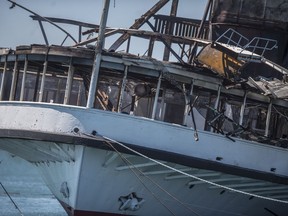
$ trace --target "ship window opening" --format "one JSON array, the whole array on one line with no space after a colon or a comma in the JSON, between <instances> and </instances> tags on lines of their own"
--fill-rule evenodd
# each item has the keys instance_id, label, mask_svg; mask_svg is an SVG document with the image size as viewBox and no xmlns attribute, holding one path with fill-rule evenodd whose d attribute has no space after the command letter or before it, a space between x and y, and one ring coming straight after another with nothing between
<instances>
[{"instance_id":1,"label":"ship window opening","mask_svg":"<svg viewBox=\"0 0 288 216\"><path fill-rule=\"evenodd\" d=\"M207 108L209 104L210 93L208 92L204 92L197 90L194 86L193 94L191 99L194 103L193 109L193 113L195 120L196 126L198 130L205 130L206 124L206 120L208 111ZM192 116L190 108L189 109L189 110L186 123L187 127L194 127L192 120ZM197 96L197 101L196 99Z\"/></svg>"},{"instance_id":2,"label":"ship window opening","mask_svg":"<svg viewBox=\"0 0 288 216\"><path fill-rule=\"evenodd\" d=\"M257 130L260 132L264 132L262 131L265 130L265 125L266 127L265 123L267 114L267 110L263 108L259 108L258 110L257 121L254 128L252 129Z\"/></svg>"},{"instance_id":3,"label":"ship window opening","mask_svg":"<svg viewBox=\"0 0 288 216\"><path fill-rule=\"evenodd\" d=\"M5 83L3 79L4 75L5 66L5 62L3 62L3 65L0 61L0 84L1 82L0 91L0 100L3 100L3 90L4 90L2 85L6 84ZM6 69L6 74L7 72L7 67Z\"/></svg>"},{"instance_id":4,"label":"ship window opening","mask_svg":"<svg viewBox=\"0 0 288 216\"><path fill-rule=\"evenodd\" d=\"M48 74L46 73L45 77L45 82L43 94L42 102L53 103L57 103L61 104L64 102L64 98L66 85L66 78L57 76L56 75ZM38 99L39 97L40 92L38 90ZM41 75L40 81L41 79L43 75Z\"/></svg>"},{"instance_id":5,"label":"ship window opening","mask_svg":"<svg viewBox=\"0 0 288 216\"><path fill-rule=\"evenodd\" d=\"M227 95L221 95L218 100L216 92L205 92L200 89L194 91L192 98L193 102L197 96L197 99L193 108L194 116L197 128L199 129L203 129L207 131L211 131L217 133L225 133L234 134L241 129L239 122L240 118L241 103L235 100L231 100L231 98L227 98Z\"/></svg>"},{"instance_id":6,"label":"ship window opening","mask_svg":"<svg viewBox=\"0 0 288 216\"><path fill-rule=\"evenodd\" d=\"M15 92L13 100L33 101L35 102L40 100L40 93L41 83L43 79L43 68L42 63L32 62L29 63L30 67L26 72L25 81L23 82L24 69L19 70L19 73L16 73L17 76L15 80ZM41 102L56 103L63 104L64 100L65 93L67 81L67 73L61 70L55 71L52 69L57 67L51 64L48 68L49 70L45 72L45 77L43 85L43 91L41 95L42 99ZM84 85L82 77L78 75L74 75L72 78L71 89L71 93L68 100L67 104L82 106L86 106L86 98ZM2 100L8 100L11 90L11 85L13 77L13 70L7 70L4 84L3 89ZM21 88L23 88L23 95L21 99ZM14 68L13 64L10 68Z\"/></svg>"},{"instance_id":7,"label":"ship window opening","mask_svg":"<svg viewBox=\"0 0 288 216\"><path fill-rule=\"evenodd\" d=\"M38 97L38 93L40 86L40 81L38 80L41 80L40 75L40 71L36 72L34 72L28 71L26 74L24 86L24 90L23 101L36 101L38 100L37 95ZM18 85L17 89L21 89L21 85L18 81L19 87ZM17 90L17 95L21 96L20 95L20 91L22 90L19 90L19 93ZM21 84L22 82L22 72L20 76L21 78Z\"/></svg>"},{"instance_id":8,"label":"ship window opening","mask_svg":"<svg viewBox=\"0 0 288 216\"><path fill-rule=\"evenodd\" d=\"M120 100L120 94L122 83L122 79L119 83L119 88L117 106L119 112L127 114L131 114L135 115L135 112L138 107L139 100L142 98L136 96L134 90L136 83L132 78L127 78L126 81L126 83L122 92L121 101Z\"/></svg>"},{"instance_id":9,"label":"ship window opening","mask_svg":"<svg viewBox=\"0 0 288 216\"><path fill-rule=\"evenodd\" d=\"M170 89L168 89L165 91L164 98L165 107L164 120L166 122L178 124L182 124L183 123L185 108L185 100L184 96L182 92ZM161 99L160 101L157 103L161 103Z\"/></svg>"},{"instance_id":10,"label":"ship window opening","mask_svg":"<svg viewBox=\"0 0 288 216\"><path fill-rule=\"evenodd\" d=\"M206 120L204 130L209 131L211 131L211 126L209 125L209 121L213 119L214 115L214 114L213 110L217 101L217 93L206 92L199 90L195 90L193 98L194 98L197 94L198 98L194 106L201 116L202 115ZM197 122L196 123L197 125Z\"/></svg>"},{"instance_id":11,"label":"ship window opening","mask_svg":"<svg viewBox=\"0 0 288 216\"><path fill-rule=\"evenodd\" d=\"M2 83L3 76L4 70L4 65L2 66L0 62L0 83Z\"/></svg>"},{"instance_id":12,"label":"ship window opening","mask_svg":"<svg viewBox=\"0 0 288 216\"><path fill-rule=\"evenodd\" d=\"M123 79L122 75L115 74L114 78L108 77L103 74L99 76L99 80L97 88L97 92L95 104L94 108L111 111L116 111L122 113L138 116L144 117L151 118L155 97L157 83L146 82L141 79L137 78L132 75L128 73L127 77ZM162 92L162 88L160 90L158 101L156 108L156 112L155 119L159 120L163 120L163 109ZM122 85L123 80L126 82ZM123 91L121 90L122 86L123 86Z\"/></svg>"},{"instance_id":13,"label":"ship window opening","mask_svg":"<svg viewBox=\"0 0 288 216\"><path fill-rule=\"evenodd\" d=\"M194 106L201 115L205 118L206 118L207 112L207 107L209 104L209 94L205 93L207 94L201 94L197 92L195 92L192 97L193 102L194 101L196 96L198 96L198 98L195 103Z\"/></svg>"},{"instance_id":14,"label":"ship window opening","mask_svg":"<svg viewBox=\"0 0 288 216\"><path fill-rule=\"evenodd\" d=\"M7 67L6 74L5 72L5 77L3 78L2 76L2 79L4 79L3 82L0 83L4 85L2 86L1 87L1 91L2 89L1 95L2 93L1 97L2 96L1 100L4 101L8 101L9 99L11 88L12 79L13 73L13 63L11 66L10 63Z\"/></svg>"},{"instance_id":15,"label":"ship window opening","mask_svg":"<svg viewBox=\"0 0 288 216\"><path fill-rule=\"evenodd\" d=\"M153 82L146 82L134 80L134 86L135 104L134 115L139 116L150 118L152 118L153 112L153 108L155 104L156 92L157 87L157 83ZM154 119L158 120L162 120L164 118L161 118L161 114L160 114L163 109L162 104L163 106L162 99L163 90L162 90L159 85L159 93L154 113Z\"/></svg>"},{"instance_id":16,"label":"ship window opening","mask_svg":"<svg viewBox=\"0 0 288 216\"><path fill-rule=\"evenodd\" d=\"M273 134L275 138L276 139L280 139L280 141L285 140L287 140L288 136L288 111L284 109L278 108L280 107L273 106L273 110L275 115L275 120Z\"/></svg>"},{"instance_id":17,"label":"ship window opening","mask_svg":"<svg viewBox=\"0 0 288 216\"><path fill-rule=\"evenodd\" d=\"M150 98L144 98L136 97L136 100L135 100L137 104L136 105L134 111L134 115L137 116L148 117L150 116L152 111L151 110L151 109L153 105L153 100Z\"/></svg>"},{"instance_id":18,"label":"ship window opening","mask_svg":"<svg viewBox=\"0 0 288 216\"><path fill-rule=\"evenodd\" d=\"M14 68L12 74L11 88L10 93L9 100L17 100L16 96L17 92L17 88L19 77L19 68L17 58L16 56L16 62L15 60Z\"/></svg>"},{"instance_id":19,"label":"ship window opening","mask_svg":"<svg viewBox=\"0 0 288 216\"><path fill-rule=\"evenodd\" d=\"M221 128L224 132L231 133L235 132L235 131L240 129L240 124L239 126L241 108L241 104L234 101L227 101L227 100L224 102L222 102L222 109L224 113L224 115L230 119L231 120L225 119L221 126ZM245 121L245 120L246 119L242 120Z\"/></svg>"},{"instance_id":20,"label":"ship window opening","mask_svg":"<svg viewBox=\"0 0 288 216\"><path fill-rule=\"evenodd\" d=\"M116 111L116 109L118 101L118 97L120 89L119 82L118 80L114 80L101 76L100 75L99 80L97 87L96 98L94 107L97 109L99 109L111 111Z\"/></svg>"},{"instance_id":21,"label":"ship window opening","mask_svg":"<svg viewBox=\"0 0 288 216\"><path fill-rule=\"evenodd\" d=\"M18 72L16 74L17 78L16 76L16 87L14 95L15 96L11 99L17 101L21 100L20 99L20 96L21 86L23 75L22 70L21 73L18 69Z\"/></svg>"},{"instance_id":22,"label":"ship window opening","mask_svg":"<svg viewBox=\"0 0 288 216\"><path fill-rule=\"evenodd\" d=\"M35 84L35 76L37 75L28 73L26 74L24 90L23 100L26 101L33 101L34 96ZM22 82L22 72L20 76L21 78L21 84ZM19 88L21 88L21 85L18 83L20 85ZM18 93L17 94L17 95L21 93L20 92Z\"/></svg>"},{"instance_id":23,"label":"ship window opening","mask_svg":"<svg viewBox=\"0 0 288 216\"><path fill-rule=\"evenodd\" d=\"M224 116L219 117L217 120L218 121L216 125L218 129L226 134L230 134L232 136L240 136L243 138L249 134L255 126L257 121L257 110L253 105L250 109L249 107L249 103L244 109L242 123L241 125L241 108L243 104L238 100L233 100L225 98L222 98L220 103L221 107L219 113L220 113ZM247 139L250 137L246 137Z\"/></svg>"},{"instance_id":24,"label":"ship window opening","mask_svg":"<svg viewBox=\"0 0 288 216\"><path fill-rule=\"evenodd\" d=\"M184 111L185 107L184 105L176 104L172 104L167 103L166 106L164 120L166 122L178 124L182 124L183 123Z\"/></svg>"},{"instance_id":25,"label":"ship window opening","mask_svg":"<svg viewBox=\"0 0 288 216\"><path fill-rule=\"evenodd\" d=\"M69 103L71 105L82 106L86 106L86 100L85 87L83 81L83 79L79 77L74 77L72 86L70 98Z\"/></svg>"}]
</instances>

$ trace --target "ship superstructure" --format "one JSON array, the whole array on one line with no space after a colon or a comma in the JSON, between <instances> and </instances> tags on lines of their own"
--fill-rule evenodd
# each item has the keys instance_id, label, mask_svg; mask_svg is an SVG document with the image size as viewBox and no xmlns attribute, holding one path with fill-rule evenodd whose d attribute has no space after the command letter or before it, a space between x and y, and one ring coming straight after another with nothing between
<instances>
[{"instance_id":1,"label":"ship superstructure","mask_svg":"<svg viewBox=\"0 0 288 216\"><path fill-rule=\"evenodd\" d=\"M77 21L41 16L33 12L32 18L40 23L45 22L70 24L79 26L79 39L66 32L73 42L71 46L49 45L45 31L42 27L45 45L35 44L0 50L0 69L1 75L0 98L0 148L21 157L35 165L40 171L47 185L65 209L69 215L202 215L285 215L288 210L288 139L287 110L288 104L286 52L282 45L287 46L287 41L264 35L257 35L258 29L249 35L244 34L248 25L253 26L255 21L265 18L263 27L278 28L278 34L287 39L287 29L279 29L285 21L265 16L248 15L243 12L249 1L234 1L241 5L237 19L233 16L235 5L229 1L208 1L202 20L179 17L177 13L178 0L160 0L128 29L106 27L110 1L105 0L100 26ZM147 52L141 56L130 53L130 42L135 37L148 41ZM163 57L160 61L154 57L156 43L164 44ZM120 33L119 38L108 48L104 46L105 37ZM169 15L158 14L159 9L170 4L171 8ZM280 1L265 1L270 10L284 2ZM98 37L83 40L82 36L98 31ZM140 30L145 22L152 30ZM17 6L27 9L15 2L8 0ZM125 45L125 52L117 50ZM228 10L223 20L223 12ZM284 14L288 8L283 7Z\"/></svg>"}]
</instances>

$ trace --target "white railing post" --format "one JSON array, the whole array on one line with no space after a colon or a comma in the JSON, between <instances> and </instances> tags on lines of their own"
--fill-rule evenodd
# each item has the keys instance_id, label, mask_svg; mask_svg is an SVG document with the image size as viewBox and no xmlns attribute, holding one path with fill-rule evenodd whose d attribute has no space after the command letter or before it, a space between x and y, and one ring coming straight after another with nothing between
<instances>
[{"instance_id":1,"label":"white railing post","mask_svg":"<svg viewBox=\"0 0 288 216\"><path fill-rule=\"evenodd\" d=\"M89 90L87 103L86 107L88 108L92 108L94 104L96 91L97 87L99 73L100 71L100 67L102 54L102 50L104 46L105 38L105 31L108 15L110 0L104 0L104 4L102 14L98 38L98 42L95 51L95 58L93 66L90 84Z\"/></svg>"}]
</instances>

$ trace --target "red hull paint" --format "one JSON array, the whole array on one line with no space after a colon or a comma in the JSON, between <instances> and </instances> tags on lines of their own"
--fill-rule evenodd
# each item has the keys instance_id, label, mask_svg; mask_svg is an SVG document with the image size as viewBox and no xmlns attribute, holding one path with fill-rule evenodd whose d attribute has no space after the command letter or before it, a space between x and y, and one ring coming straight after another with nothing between
<instances>
[{"instance_id":1,"label":"red hull paint","mask_svg":"<svg viewBox=\"0 0 288 216\"><path fill-rule=\"evenodd\" d=\"M111 213L97 212L83 211L79 210L74 210L74 215L72 216L124 216L121 214L122 215L118 214Z\"/></svg>"},{"instance_id":2,"label":"red hull paint","mask_svg":"<svg viewBox=\"0 0 288 216\"><path fill-rule=\"evenodd\" d=\"M107 213L103 212L99 212L89 211L73 209L72 207L63 202L59 200L60 203L63 207L69 216L125 216L124 214ZM127 216L129 215L125 215Z\"/></svg>"}]
</instances>

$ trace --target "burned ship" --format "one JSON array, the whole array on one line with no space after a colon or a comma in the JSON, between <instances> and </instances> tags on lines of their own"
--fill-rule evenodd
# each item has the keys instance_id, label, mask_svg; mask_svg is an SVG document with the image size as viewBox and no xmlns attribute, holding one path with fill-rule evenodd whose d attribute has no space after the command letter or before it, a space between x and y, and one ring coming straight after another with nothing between
<instances>
[{"instance_id":1,"label":"burned ship","mask_svg":"<svg viewBox=\"0 0 288 216\"><path fill-rule=\"evenodd\" d=\"M106 27L110 1L104 0L100 25L52 17L43 17L13 1L9 0L15 7L20 7L32 13L31 18L39 22L45 44L19 45L14 49L0 48L0 148L29 161L38 169L49 188L70 216L119 215L157 216L176 215L226 216L239 215L272 215L285 216L288 211L288 75L288 5L286 0L236 0L208 0L201 20L187 18L177 14L178 4L186 2L177 0L160 0L127 29ZM64 32L71 45L50 45L42 23L48 22ZM130 53L134 38L146 41L147 51L142 55ZM79 27L78 40L59 26L63 23ZM119 36L109 48L105 46L105 37ZM161 59L155 57L155 47L158 43L162 45ZM158 13L162 7L170 7L170 13L166 15ZM149 25L150 30L140 28L145 24ZM83 39L92 33L98 36Z\"/></svg>"}]
</instances>

